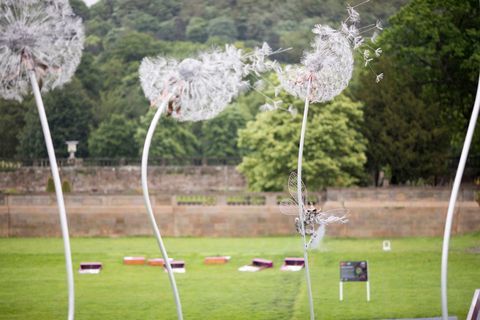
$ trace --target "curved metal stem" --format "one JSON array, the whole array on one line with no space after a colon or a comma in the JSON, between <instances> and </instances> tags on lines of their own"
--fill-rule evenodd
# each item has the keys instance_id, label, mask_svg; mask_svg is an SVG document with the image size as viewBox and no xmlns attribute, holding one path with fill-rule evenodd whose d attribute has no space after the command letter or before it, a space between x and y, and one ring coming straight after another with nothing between
<instances>
[{"instance_id":1,"label":"curved metal stem","mask_svg":"<svg viewBox=\"0 0 480 320\"><path fill-rule=\"evenodd\" d=\"M301 187L302 187L302 173L303 151L305 135L307 123L310 90L311 82L309 81L307 89L307 93L305 101L304 113L302 122L301 135L299 145L299 149L297 169L297 197L299 206L299 214L302 232L303 241L303 245L305 265L305 272L308 295L309 300L310 314L310 319L313 320L315 319L313 299L308 258L307 244L306 239L304 221L304 206Z\"/></svg>"},{"instance_id":2,"label":"curved metal stem","mask_svg":"<svg viewBox=\"0 0 480 320\"><path fill-rule=\"evenodd\" d=\"M74 320L74 283L72 262L70 244L67 217L59 173L54 149L45 110L40 91L34 71L29 71L29 75L37 107L42 128L47 149L51 169L59 212L62 235L64 246L65 263L67 272L68 292L68 320Z\"/></svg>"},{"instance_id":3,"label":"curved metal stem","mask_svg":"<svg viewBox=\"0 0 480 320\"><path fill-rule=\"evenodd\" d=\"M150 145L154 132L162 113L164 112L168 101L171 97L167 97L157 110L152 120L146 136L142 155L141 172L141 178L144 201L153 230L155 236L166 266L177 309L177 315L179 320L183 319L182 309L179 295L175 280L166 249L161 236L153 211L149 195L147 176L147 168Z\"/></svg>"},{"instance_id":4,"label":"curved metal stem","mask_svg":"<svg viewBox=\"0 0 480 320\"><path fill-rule=\"evenodd\" d=\"M474 105L462 151L453 186L448 208L444 233L441 268L441 292L442 314L442 320L448 320L447 286L448 260L449 243L451 234L451 231L455 206L464 170L468 155L478 116L480 105L480 76L479 78L479 82L477 86L477 91Z\"/></svg>"}]
</instances>

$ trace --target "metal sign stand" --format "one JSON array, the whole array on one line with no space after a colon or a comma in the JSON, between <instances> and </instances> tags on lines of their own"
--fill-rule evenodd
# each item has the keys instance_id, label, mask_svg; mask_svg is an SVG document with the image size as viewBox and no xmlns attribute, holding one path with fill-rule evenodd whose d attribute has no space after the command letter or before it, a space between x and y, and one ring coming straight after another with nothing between
<instances>
[{"instance_id":1,"label":"metal sign stand","mask_svg":"<svg viewBox=\"0 0 480 320\"><path fill-rule=\"evenodd\" d=\"M339 300L342 301L343 301L343 283L341 280L339 283Z\"/></svg>"},{"instance_id":2,"label":"metal sign stand","mask_svg":"<svg viewBox=\"0 0 480 320\"><path fill-rule=\"evenodd\" d=\"M339 300L342 301L343 301L343 281L340 281L339 284ZM370 302L370 286L369 281L366 281L366 292L367 302Z\"/></svg>"},{"instance_id":3,"label":"metal sign stand","mask_svg":"<svg viewBox=\"0 0 480 320\"><path fill-rule=\"evenodd\" d=\"M368 280L366 283L367 302L370 302L370 285Z\"/></svg>"}]
</instances>

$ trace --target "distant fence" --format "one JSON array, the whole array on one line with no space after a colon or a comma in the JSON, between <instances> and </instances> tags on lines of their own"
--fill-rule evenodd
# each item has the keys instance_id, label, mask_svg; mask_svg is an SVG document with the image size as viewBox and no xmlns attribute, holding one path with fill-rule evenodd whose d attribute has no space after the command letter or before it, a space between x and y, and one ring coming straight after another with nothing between
<instances>
[{"instance_id":1,"label":"distant fence","mask_svg":"<svg viewBox=\"0 0 480 320\"><path fill-rule=\"evenodd\" d=\"M212 166L237 165L241 162L241 158L235 157L218 158L208 157L184 157L180 158L153 158L149 159L149 165L160 166ZM86 158L82 159L78 158L74 159L57 159L57 165L60 167L76 166L99 167L137 166L141 165L141 159L139 158ZM49 167L49 160L41 158L42 159L0 159L0 171L9 171L24 167Z\"/></svg>"},{"instance_id":2,"label":"distant fence","mask_svg":"<svg viewBox=\"0 0 480 320\"><path fill-rule=\"evenodd\" d=\"M186 157L178 158L154 157L149 159L149 165L165 167L170 166L235 166L241 163L241 157ZM135 158L78 158L74 159L62 158L57 159L57 165L60 167L81 166L90 167L108 167L131 166L140 166L141 162L140 156ZM48 158L30 159L12 159L0 158L0 171L10 171L24 167L49 167L49 162ZM480 173L480 155L470 155L466 164L465 175L470 178L476 178ZM453 176L459 161L459 157L451 157L447 159L445 164L448 172L451 173L447 176Z\"/></svg>"}]
</instances>

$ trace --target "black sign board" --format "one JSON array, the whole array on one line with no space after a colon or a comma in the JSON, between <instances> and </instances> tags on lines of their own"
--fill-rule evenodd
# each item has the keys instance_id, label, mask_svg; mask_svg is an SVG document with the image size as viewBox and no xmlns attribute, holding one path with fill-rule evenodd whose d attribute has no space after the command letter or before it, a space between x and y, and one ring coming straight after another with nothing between
<instances>
[{"instance_id":1,"label":"black sign board","mask_svg":"<svg viewBox=\"0 0 480 320\"><path fill-rule=\"evenodd\" d=\"M368 274L367 261L340 261L340 281L345 282L364 282L368 281Z\"/></svg>"}]
</instances>

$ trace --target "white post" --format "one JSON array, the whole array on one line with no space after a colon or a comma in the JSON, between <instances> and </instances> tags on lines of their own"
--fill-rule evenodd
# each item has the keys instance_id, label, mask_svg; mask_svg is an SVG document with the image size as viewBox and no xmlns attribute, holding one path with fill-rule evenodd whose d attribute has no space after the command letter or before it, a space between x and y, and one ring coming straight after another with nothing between
<instances>
[{"instance_id":1,"label":"white post","mask_svg":"<svg viewBox=\"0 0 480 320\"><path fill-rule=\"evenodd\" d=\"M304 223L304 211L302 195L302 163L304 142L307 123L308 112L309 104L309 100L311 81L308 82L307 92L305 100L304 114L303 116L299 149L297 169L297 195L299 211L299 215L301 228L303 239L303 244L305 267L305 272L307 288L309 302L310 312L310 316L311 320L315 319L313 299L308 259L308 255L307 246Z\"/></svg>"},{"instance_id":2,"label":"white post","mask_svg":"<svg viewBox=\"0 0 480 320\"><path fill-rule=\"evenodd\" d=\"M448 207L445 227L442 252L441 273L441 292L442 314L442 320L448 320L447 284L448 262L449 240L450 242L451 231L455 206L468 154L475 128L476 122L478 117L480 101L480 76L479 78L479 82L477 86L477 92L466 136L463 147L459 164L457 170Z\"/></svg>"},{"instance_id":3,"label":"white post","mask_svg":"<svg viewBox=\"0 0 480 320\"><path fill-rule=\"evenodd\" d=\"M53 179L59 212L62 235L64 246L65 263L67 272L68 292L68 320L74 320L74 287L73 270L70 245L68 226L66 212L60 178L58 170L56 158L44 106L34 71L30 69L29 75L37 107L42 128L47 149Z\"/></svg>"},{"instance_id":4,"label":"white post","mask_svg":"<svg viewBox=\"0 0 480 320\"><path fill-rule=\"evenodd\" d=\"M369 303L370 299L370 285L368 280L366 283L367 302L368 301Z\"/></svg>"},{"instance_id":5,"label":"white post","mask_svg":"<svg viewBox=\"0 0 480 320\"><path fill-rule=\"evenodd\" d=\"M148 191L147 170L148 159L151 142L154 132L162 113L163 113L171 96L168 96L158 108L151 123L146 136L142 155L141 172L141 178L144 201L147 211L155 236L166 266L177 309L177 315L179 320L183 319L182 309L179 295L174 276L168 256L167 252L162 239L153 211Z\"/></svg>"},{"instance_id":6,"label":"white post","mask_svg":"<svg viewBox=\"0 0 480 320\"><path fill-rule=\"evenodd\" d=\"M339 283L339 300L342 301L343 301L343 283L341 280Z\"/></svg>"},{"instance_id":7,"label":"white post","mask_svg":"<svg viewBox=\"0 0 480 320\"><path fill-rule=\"evenodd\" d=\"M476 289L478 290L475 290L471 304L469 312L466 319L469 320L478 320L479 318L480 313L479 312L480 310L476 308L479 307L480 307L480 289ZM475 319L474 317L475 315Z\"/></svg>"}]
</instances>

